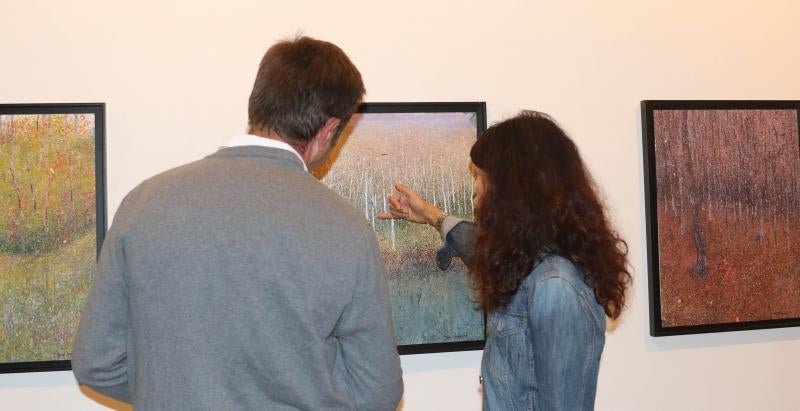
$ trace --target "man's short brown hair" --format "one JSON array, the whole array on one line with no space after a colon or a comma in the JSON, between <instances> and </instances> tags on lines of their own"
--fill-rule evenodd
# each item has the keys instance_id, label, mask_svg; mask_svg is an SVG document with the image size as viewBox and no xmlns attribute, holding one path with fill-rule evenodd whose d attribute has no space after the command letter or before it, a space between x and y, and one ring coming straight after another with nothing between
<instances>
[{"instance_id":1,"label":"man's short brown hair","mask_svg":"<svg viewBox=\"0 0 800 411\"><path fill-rule=\"evenodd\" d=\"M331 43L303 36L295 39L282 41L272 46L262 59L250 97L248 111L250 129L273 131L295 147L304 147L329 118L338 118L342 120L338 131L342 129L362 99L365 90L360 73L347 56L339 47Z\"/></svg>"}]
</instances>

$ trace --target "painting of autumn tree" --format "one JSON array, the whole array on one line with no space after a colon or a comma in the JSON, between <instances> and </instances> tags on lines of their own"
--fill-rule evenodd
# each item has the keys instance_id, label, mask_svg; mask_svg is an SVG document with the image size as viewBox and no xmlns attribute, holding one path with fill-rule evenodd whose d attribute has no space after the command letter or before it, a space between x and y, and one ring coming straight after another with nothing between
<instances>
[{"instance_id":1,"label":"painting of autumn tree","mask_svg":"<svg viewBox=\"0 0 800 411\"><path fill-rule=\"evenodd\" d=\"M800 143L797 106L759 108L751 105L717 103L706 108L688 107L650 108L650 143L655 162L650 165L655 192L650 194L655 203L650 216L657 242L651 269L656 269L658 287L650 298L657 298L660 308L658 321L663 329L707 326L726 325L719 330L730 330L800 323L800 195Z\"/></svg>"},{"instance_id":2,"label":"painting of autumn tree","mask_svg":"<svg viewBox=\"0 0 800 411\"><path fill-rule=\"evenodd\" d=\"M17 371L17 368L45 362L56 368L67 368L72 341L84 301L92 280L97 248L103 229L98 230L98 208L104 211L104 200L97 198L96 141L102 106L0 106L0 371ZM100 219L101 227L105 224L104 215Z\"/></svg>"},{"instance_id":3,"label":"painting of autumn tree","mask_svg":"<svg viewBox=\"0 0 800 411\"><path fill-rule=\"evenodd\" d=\"M447 271L438 270L435 261L435 252L443 244L439 233L429 226L397 220L381 220L376 218L377 213L388 209L387 198L394 192L393 182L403 181L449 214L468 219L472 218L472 180L468 173L469 151L486 122L482 104L471 104L467 106L427 105L367 105L354 115L344 132L333 161L319 173L323 183L344 198L363 215L365 220L375 230L388 271L388 281L396 331L401 353L406 353L409 346L424 347L413 352L438 351L435 344L455 344L470 342L477 349L484 338L483 313L475 306L465 265L458 259Z\"/></svg>"}]
</instances>

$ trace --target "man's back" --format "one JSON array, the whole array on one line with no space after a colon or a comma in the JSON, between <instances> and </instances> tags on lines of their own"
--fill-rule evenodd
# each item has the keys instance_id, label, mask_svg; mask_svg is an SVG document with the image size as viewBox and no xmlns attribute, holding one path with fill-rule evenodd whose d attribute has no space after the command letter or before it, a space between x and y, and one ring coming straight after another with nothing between
<instances>
[{"instance_id":1,"label":"man's back","mask_svg":"<svg viewBox=\"0 0 800 411\"><path fill-rule=\"evenodd\" d=\"M393 409L403 390L382 263L374 236L365 221L351 207L304 171L299 159L290 152L274 148L243 146L223 149L205 159L154 177L132 191L121 206L103 247L96 286L89 299L74 353L75 372L84 383L115 396L117 389L124 390L126 375L136 409L309 409ZM96 362L119 363L117 372L95 373ZM129 324L116 324L113 317L94 322L92 316L115 316ZM116 327L130 330L120 340Z\"/></svg>"}]
</instances>

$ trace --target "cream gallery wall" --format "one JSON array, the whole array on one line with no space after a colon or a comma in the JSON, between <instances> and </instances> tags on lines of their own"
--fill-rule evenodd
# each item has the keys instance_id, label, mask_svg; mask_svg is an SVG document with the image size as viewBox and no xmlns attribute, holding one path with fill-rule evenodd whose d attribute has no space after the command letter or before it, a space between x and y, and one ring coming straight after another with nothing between
<instances>
[{"instance_id":1,"label":"cream gallery wall","mask_svg":"<svg viewBox=\"0 0 800 411\"><path fill-rule=\"evenodd\" d=\"M2 0L0 18L0 104L105 102L106 191L109 223L125 194L147 177L211 153L231 135L245 131L247 100L258 62L270 43L298 32L334 42L348 53L363 75L369 102L485 101L489 125L527 107L552 114L575 140L612 214L613 223L629 244L634 280L626 312L607 335L596 402L597 410L797 410L795 371L800 367L800 327L663 337L649 336L642 132L640 101L649 99L800 100L800 57L795 40L800 37L800 4L793 1L582 1L419 1L265 2L234 0L224 3L146 0L132 3L80 0L67 2ZM403 355L405 393L401 410L480 410L479 351ZM99 410L123 407L79 388L69 371L0 374L0 398L6 410Z\"/></svg>"}]
</instances>

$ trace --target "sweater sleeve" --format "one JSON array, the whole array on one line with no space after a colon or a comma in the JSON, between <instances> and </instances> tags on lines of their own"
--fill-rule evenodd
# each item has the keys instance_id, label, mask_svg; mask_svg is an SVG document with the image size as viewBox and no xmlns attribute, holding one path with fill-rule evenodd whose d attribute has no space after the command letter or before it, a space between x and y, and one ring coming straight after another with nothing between
<instances>
[{"instance_id":1,"label":"sweater sleeve","mask_svg":"<svg viewBox=\"0 0 800 411\"><path fill-rule=\"evenodd\" d=\"M335 334L339 340L342 357L349 381L349 386L358 410L394 411L401 398L403 391L402 373L396 345L396 340L386 279L387 273L376 241L371 237L364 263L358 277L352 301L345 310L336 327Z\"/></svg>"},{"instance_id":2,"label":"sweater sleeve","mask_svg":"<svg viewBox=\"0 0 800 411\"><path fill-rule=\"evenodd\" d=\"M102 394L124 402L131 403L131 393L128 382L127 344L128 336L127 286L124 274L124 254L117 230L112 227L103 243L92 288L88 296L73 345L72 362L73 372L78 382L85 385Z\"/></svg>"}]
</instances>

